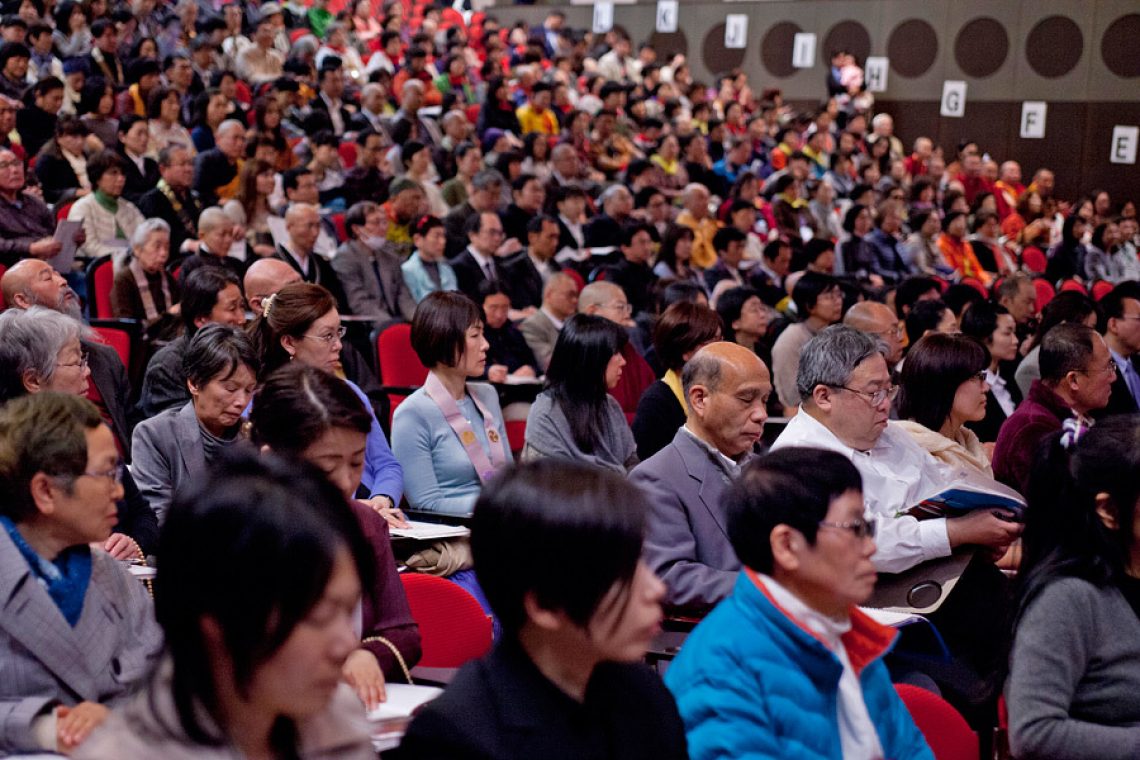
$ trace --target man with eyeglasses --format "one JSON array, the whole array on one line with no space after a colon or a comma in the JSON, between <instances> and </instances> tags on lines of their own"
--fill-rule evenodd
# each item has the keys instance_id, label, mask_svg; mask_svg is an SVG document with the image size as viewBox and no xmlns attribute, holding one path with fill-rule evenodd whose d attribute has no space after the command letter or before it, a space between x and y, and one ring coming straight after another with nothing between
<instances>
[{"instance_id":1,"label":"man with eyeglasses","mask_svg":"<svg viewBox=\"0 0 1140 760\"><path fill-rule=\"evenodd\" d=\"M883 303L872 301L863 301L852 306L844 317L843 324L882 341L886 348L884 356L889 368L894 370L902 359L904 330L896 313Z\"/></svg>"},{"instance_id":2,"label":"man with eyeglasses","mask_svg":"<svg viewBox=\"0 0 1140 760\"><path fill-rule=\"evenodd\" d=\"M62 250L62 243L54 239L55 218L41 198L24 191L25 174L23 161L10 149L0 149L0 264L9 267L22 258L31 257L46 259L56 255Z\"/></svg>"},{"instance_id":3,"label":"man with eyeglasses","mask_svg":"<svg viewBox=\"0 0 1140 760\"><path fill-rule=\"evenodd\" d=\"M993 451L994 478L1026 494L1038 446L1047 437L1061 430L1065 423L1080 429L1091 425L1094 413L1108 406L1118 370L1104 339L1093 329L1082 324L1064 323L1049 330L1041 341L1039 357L1041 378L1032 382L1028 395L1001 427Z\"/></svg>"},{"instance_id":4,"label":"man with eyeglasses","mask_svg":"<svg viewBox=\"0 0 1140 760\"><path fill-rule=\"evenodd\" d=\"M0 515L0 754L35 752L71 752L146 679L161 653L162 635L153 618L153 606L142 584L135 580L122 563L90 545L105 543L118 519L116 501L123 497L123 469L111 431L105 426L95 406L80 397L56 393L39 393L11 400L0 413Z\"/></svg>"},{"instance_id":5,"label":"man with eyeglasses","mask_svg":"<svg viewBox=\"0 0 1140 760\"><path fill-rule=\"evenodd\" d=\"M1093 416L1099 417L1114 414L1128 414L1140 411L1140 343L1140 284L1134 281L1128 281L1120 284L1099 302L1105 317L1104 339L1117 370L1108 405Z\"/></svg>"},{"instance_id":6,"label":"man with eyeglasses","mask_svg":"<svg viewBox=\"0 0 1140 760\"><path fill-rule=\"evenodd\" d=\"M686 727L688 747L691 757L758 757L931 758L930 750L896 692L884 660L898 634L856 609L870 597L876 583L874 522L864 520L860 474L843 455L818 449L787 448L745 465L740 477L723 500L728 537L744 570L734 576L731 595L695 628L664 677Z\"/></svg>"},{"instance_id":7,"label":"man with eyeglasses","mask_svg":"<svg viewBox=\"0 0 1140 760\"><path fill-rule=\"evenodd\" d=\"M278 242L275 257L287 263L300 274L303 281L321 285L331 292L337 301L339 311L343 314L351 314L345 294L336 272L329 261L315 249L323 227L318 207L309 203L298 202L291 204L285 214L285 226L289 239Z\"/></svg>"},{"instance_id":8,"label":"man with eyeglasses","mask_svg":"<svg viewBox=\"0 0 1140 760\"><path fill-rule=\"evenodd\" d=\"M468 247L449 262L456 275L459 290L476 302L480 302L479 286L485 281L506 283L506 276L497 254L504 242L504 231L499 215L488 210L469 217L464 227L468 240ZM512 253L520 250L520 246L516 245Z\"/></svg>"}]
</instances>

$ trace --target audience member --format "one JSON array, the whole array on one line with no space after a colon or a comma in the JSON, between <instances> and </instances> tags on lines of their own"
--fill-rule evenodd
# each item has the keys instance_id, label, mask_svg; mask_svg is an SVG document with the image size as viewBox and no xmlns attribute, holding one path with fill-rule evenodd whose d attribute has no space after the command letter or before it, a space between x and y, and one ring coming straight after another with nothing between
<instances>
[{"instance_id":1,"label":"audience member","mask_svg":"<svg viewBox=\"0 0 1140 760\"><path fill-rule=\"evenodd\" d=\"M386 242L387 219L384 210L376 203L365 201L353 205L345 215L345 224L350 238L341 245L332 261L332 267L344 287L349 308L354 315L371 318L377 326L393 320L410 321L415 308L416 301L404 278L399 258Z\"/></svg>"},{"instance_id":2,"label":"audience member","mask_svg":"<svg viewBox=\"0 0 1140 760\"><path fill-rule=\"evenodd\" d=\"M787 416L791 416L800 401L796 386L796 376L802 348L812 337L825 327L839 322L842 317L843 296L838 281L827 275L807 271L796 283L792 291L792 299L801 320L785 328L773 345L772 356L773 385Z\"/></svg>"},{"instance_id":3,"label":"audience member","mask_svg":"<svg viewBox=\"0 0 1140 760\"><path fill-rule=\"evenodd\" d=\"M1044 336L1055 326L1068 322L1080 324L1096 329L1100 313L1099 306L1085 294L1074 291L1064 291L1059 293L1042 309L1041 318L1034 333L1027 343L1028 352L1019 364L1015 373L1015 381L1023 398L1027 397L1032 382L1040 378L1040 343Z\"/></svg>"},{"instance_id":4,"label":"audience member","mask_svg":"<svg viewBox=\"0 0 1140 760\"><path fill-rule=\"evenodd\" d=\"M1124 281L1098 303L1104 314L1103 336L1111 357L1117 368L1117 376L1113 383L1109 403L1097 416L1134 413L1140 411L1140 374L1138 362L1140 350L1140 302L1140 284L1135 281Z\"/></svg>"},{"instance_id":5,"label":"audience member","mask_svg":"<svg viewBox=\"0 0 1140 760\"><path fill-rule=\"evenodd\" d=\"M492 480L474 508L472 546L478 579L505 631L489 656L464 666L443 695L418 712L394 757L461 756L575 758L595 756L666 759L687 757L682 727L673 702L658 679L639 662L661 622L662 584L640 558L647 511L642 495L616 475L580 464L551 460L522 465ZM515 554L519 546L541 546L544 560L526 573L519 573ZM591 546L592 561L579 563L584 546Z\"/></svg>"},{"instance_id":6,"label":"audience member","mask_svg":"<svg viewBox=\"0 0 1140 760\"><path fill-rule=\"evenodd\" d=\"M125 181L122 158L114 151L104 150L91 158L87 163L86 172L93 191L76 201L71 207L67 215L68 220L81 222L85 240L80 250L88 258L119 254L125 251L128 243L137 228L145 219L134 204L122 197Z\"/></svg>"},{"instance_id":7,"label":"audience member","mask_svg":"<svg viewBox=\"0 0 1140 760\"><path fill-rule=\"evenodd\" d=\"M626 362L621 352L630 339L621 327L602 317L578 314L568 319L559 334L546 375L546 386L531 406L527 420L526 443L522 453L523 461L549 457L574 460L623 472L637 464L636 445L621 407L609 392L619 381Z\"/></svg>"},{"instance_id":8,"label":"audience member","mask_svg":"<svg viewBox=\"0 0 1140 760\"><path fill-rule=\"evenodd\" d=\"M115 502L125 494L121 483L124 470L112 435L93 404L69 392L45 392L10 401L0 411L0 478L6 498L0 512L0 575L6 613L0 655L0 701L7 716L0 734L0 752L73 752L88 741L91 731L106 721L110 711L146 681L162 650L162 635L154 621L152 605L145 589L116 558L90 545L106 543L117 518Z\"/></svg>"},{"instance_id":9,"label":"audience member","mask_svg":"<svg viewBox=\"0 0 1140 760\"><path fill-rule=\"evenodd\" d=\"M417 307L412 321L411 344L421 362L429 371L425 384L397 406L391 423L395 455L404 469L407 500L413 509L452 515L470 514L484 482L510 462L510 454L498 399L493 387L468 381L484 374L487 344L483 336L483 318L480 307L462 294L442 291L428 295Z\"/></svg>"},{"instance_id":10,"label":"audience member","mask_svg":"<svg viewBox=\"0 0 1140 760\"><path fill-rule=\"evenodd\" d=\"M192 188L193 170L193 155L183 144L173 144L158 151L158 171L161 178L140 196L138 203L139 210L147 219L160 218L170 226L170 248L175 253L186 252L193 249L198 236L198 221L202 208L197 192Z\"/></svg>"},{"instance_id":11,"label":"audience member","mask_svg":"<svg viewBox=\"0 0 1140 760\"><path fill-rule=\"evenodd\" d=\"M875 585L875 523L865 518L860 473L845 457L830 451L790 447L749 463L724 501L729 539L745 570L735 579L730 597L696 627L665 676L685 724L690 757L696 759L755 756L932 757L932 753L895 690L883 658L899 635L856 608L868 600ZM770 686L778 678L779 690Z\"/></svg>"},{"instance_id":12,"label":"audience member","mask_svg":"<svg viewBox=\"0 0 1140 760\"><path fill-rule=\"evenodd\" d=\"M292 203L285 213L285 227L288 234L288 242L279 241L275 257L287 263L297 271L305 282L321 286L333 294L340 309L349 314L347 302L340 282L330 262L315 250L315 246L321 231L321 220L317 207L308 203Z\"/></svg>"},{"instance_id":13,"label":"audience member","mask_svg":"<svg viewBox=\"0 0 1140 760\"><path fill-rule=\"evenodd\" d=\"M686 421L686 405L682 379L683 368L696 352L705 346L722 338L721 322L717 314L706 305L682 301L670 304L656 321L653 331L653 345L657 358L665 369L663 377L648 387L639 400L637 411L631 424L639 460L644 461L669 444Z\"/></svg>"},{"instance_id":14,"label":"audience member","mask_svg":"<svg viewBox=\"0 0 1140 760\"><path fill-rule=\"evenodd\" d=\"M1008 379L1011 374L1009 369L1018 357L1018 342L1014 318L1003 305L980 301L965 312L961 326L962 334L980 341L988 351L990 359L985 371L985 382L987 386L985 416L980 420L970 420L967 425L983 443L992 443L996 441L1001 427L1022 401L1022 396L1016 385Z\"/></svg>"},{"instance_id":15,"label":"audience member","mask_svg":"<svg viewBox=\"0 0 1140 760\"><path fill-rule=\"evenodd\" d=\"M682 379L687 411L686 424L678 430L672 442L631 471L631 481L645 492L651 508L646 539L646 561L667 585L665 605L683 610L705 612L732 591L740 565L728 540L723 495L748 460L762 435L771 385L767 368L753 352L731 343L717 342L700 349L683 368Z\"/></svg>"},{"instance_id":16,"label":"audience member","mask_svg":"<svg viewBox=\"0 0 1140 760\"><path fill-rule=\"evenodd\" d=\"M131 237L131 254L125 266L116 271L111 291L112 317L135 320L142 324L144 336L151 342L165 343L175 339L181 329L178 282L166 271L165 266L170 256L170 228L163 219L151 218L140 223Z\"/></svg>"},{"instance_id":17,"label":"audience member","mask_svg":"<svg viewBox=\"0 0 1140 760\"><path fill-rule=\"evenodd\" d=\"M243 259L232 255L235 241L235 225L231 218L219 207L211 206L202 211L197 220L198 243L195 252L179 260L180 277L185 277L201 266L220 266L227 269L240 279L244 274L245 265ZM244 241L238 240L242 256L245 256Z\"/></svg>"},{"instance_id":18,"label":"audience member","mask_svg":"<svg viewBox=\"0 0 1140 760\"><path fill-rule=\"evenodd\" d=\"M403 279L415 303L419 304L430 292L458 290L458 283L455 272L444 256L447 239L444 224L438 217L427 215L420 218L412 227L412 241L414 249L410 257L400 265Z\"/></svg>"},{"instance_id":19,"label":"audience member","mask_svg":"<svg viewBox=\"0 0 1140 760\"><path fill-rule=\"evenodd\" d=\"M520 325L520 329L536 359L540 372L545 373L550 362L556 341L564 323L568 319L577 311L579 304L579 285L570 275L563 273L556 273L544 284L542 304L538 311L526 318Z\"/></svg>"},{"instance_id":20,"label":"audience member","mask_svg":"<svg viewBox=\"0 0 1140 760\"><path fill-rule=\"evenodd\" d=\"M485 376L491 383L507 383L532 379L537 376L537 362L520 329L509 320L510 304L509 297L501 285L491 282L484 282L480 288L485 319L484 336L488 343Z\"/></svg>"},{"instance_id":21,"label":"audience member","mask_svg":"<svg viewBox=\"0 0 1140 760\"><path fill-rule=\"evenodd\" d=\"M600 316L624 328L630 328L636 326L631 317L632 308L621 287L609 281L596 281L583 288L578 299L578 313ZM621 354L626 363L618 382L609 392L617 399L628 420L633 418L639 401L644 392L656 379L656 375L631 341L622 346Z\"/></svg>"},{"instance_id":22,"label":"audience member","mask_svg":"<svg viewBox=\"0 0 1140 760\"><path fill-rule=\"evenodd\" d=\"M192 400L185 405L172 408L139 423L134 430L132 474L149 506L161 525L165 520L170 506L181 490L206 478L210 467L243 438L241 431L244 416L256 386L260 362L248 337L233 325L212 324L199 329L189 342L183 358L183 373Z\"/></svg>"}]
</instances>

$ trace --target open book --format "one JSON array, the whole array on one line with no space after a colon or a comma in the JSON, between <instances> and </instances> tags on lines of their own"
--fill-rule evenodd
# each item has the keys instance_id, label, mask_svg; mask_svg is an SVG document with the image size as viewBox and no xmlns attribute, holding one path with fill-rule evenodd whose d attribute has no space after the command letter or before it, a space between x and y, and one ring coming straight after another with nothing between
<instances>
[{"instance_id":1,"label":"open book","mask_svg":"<svg viewBox=\"0 0 1140 760\"><path fill-rule=\"evenodd\" d=\"M446 538L470 536L470 529L466 527L408 520L409 528L390 527L390 533L393 537L423 540L436 540Z\"/></svg>"},{"instance_id":2,"label":"open book","mask_svg":"<svg viewBox=\"0 0 1140 760\"><path fill-rule=\"evenodd\" d=\"M436 687L395 683L387 683L385 687L387 700L377 708L369 712L367 717L372 726L373 746L380 752L395 748L398 744L413 716L420 707L438 696L443 690Z\"/></svg>"},{"instance_id":3,"label":"open book","mask_svg":"<svg viewBox=\"0 0 1140 760\"><path fill-rule=\"evenodd\" d=\"M975 471L964 469L955 470L953 479L939 490L920 499L918 503L902 512L918 519L959 516L978 508L995 508L1009 511L1018 521L1026 505L1025 499L1015 490Z\"/></svg>"}]
</instances>

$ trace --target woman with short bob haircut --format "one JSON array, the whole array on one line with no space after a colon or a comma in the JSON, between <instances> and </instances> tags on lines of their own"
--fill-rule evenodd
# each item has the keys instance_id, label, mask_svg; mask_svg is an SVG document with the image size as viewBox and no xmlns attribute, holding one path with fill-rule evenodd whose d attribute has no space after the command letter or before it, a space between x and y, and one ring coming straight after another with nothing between
<instances>
[{"instance_id":1,"label":"woman with short bob haircut","mask_svg":"<svg viewBox=\"0 0 1140 760\"><path fill-rule=\"evenodd\" d=\"M477 577L504 629L503 635L489 656L464 666L441 697L428 704L412 723L395 757L588 758L687 758L683 728L673 702L656 675L640 662L662 619L663 585L641 559L647 509L645 497L621 475L580 463L547 459L521 465L490 481L475 506L471 538ZM519 572L519 546L541 547L543 560ZM590 547L591 561L581 562L583 547Z\"/></svg>"},{"instance_id":2,"label":"woman with short bob haircut","mask_svg":"<svg viewBox=\"0 0 1140 760\"><path fill-rule=\"evenodd\" d=\"M641 396L632 425L639 460L644 461L671 442L681 426L685 424L687 409L681 379L682 369L687 362L703 345L720 340L722 331L720 319L716 312L701 304L681 301L670 305L658 319L653 332L653 343L657 357L666 370L663 378L653 383Z\"/></svg>"},{"instance_id":3,"label":"woman with short bob haircut","mask_svg":"<svg viewBox=\"0 0 1140 760\"><path fill-rule=\"evenodd\" d=\"M208 475L208 467L224 452L244 440L241 429L245 412L253 395L260 367L259 359L248 337L239 329L230 325L210 324L200 329L190 340L182 361L182 369L191 398L186 404L168 409L139 423L132 436L132 473L142 493L161 525L178 490Z\"/></svg>"},{"instance_id":4,"label":"woman with short bob haircut","mask_svg":"<svg viewBox=\"0 0 1140 760\"><path fill-rule=\"evenodd\" d=\"M901 428L905 429L919 445L939 460L957 467L967 466L992 479L993 473L989 457L975 433L965 425L981 419L986 415L988 386L984 372L990 361L989 352L975 339L932 332L922 338L910 349L902 370L898 406Z\"/></svg>"},{"instance_id":5,"label":"woman with short bob haircut","mask_svg":"<svg viewBox=\"0 0 1140 760\"><path fill-rule=\"evenodd\" d=\"M376 569L376 583L364 589L360 617L359 646L344 663L345 678L370 709L385 700L384 682L392 679L407 680L407 670L418 662L421 652L418 627L412 618L394 558L387 521L370 505L354 498L363 471L366 442L373 418L346 382L316 368L295 361L270 375L258 392L251 416L251 437L256 445L288 458L311 463L320 469L348 500L369 544Z\"/></svg>"},{"instance_id":6,"label":"woman with short bob haircut","mask_svg":"<svg viewBox=\"0 0 1140 760\"><path fill-rule=\"evenodd\" d=\"M636 444L621 407L608 391L618 384L625 362L621 352L628 342L628 334L620 326L605 318L586 314L577 314L567 319L559 334L546 375L546 387L531 406L527 421L526 444L522 453L523 460L553 457L578 460L624 472L638 463Z\"/></svg>"},{"instance_id":7,"label":"woman with short bob haircut","mask_svg":"<svg viewBox=\"0 0 1140 760\"><path fill-rule=\"evenodd\" d=\"M263 301L263 314L247 327L261 359L264 377L289 362L297 361L343 377L340 360L345 329L341 324L336 300L328 290L317 284L302 282L287 285ZM404 474L378 422L372 414L372 426L369 435L362 484L370 493L369 503L389 514L399 505L404 489ZM371 409L369 399L356 384L345 378L346 382L367 409Z\"/></svg>"},{"instance_id":8,"label":"woman with short bob haircut","mask_svg":"<svg viewBox=\"0 0 1140 760\"><path fill-rule=\"evenodd\" d=\"M411 326L410 342L422 364L430 370L424 385L397 406L392 423L393 450L405 473L407 502L415 509L453 515L469 515L484 482L511 461L502 414L496 391L489 385L469 381L483 376L489 344L483 336L484 317L481 308L464 294L446 291L429 293L416 307Z\"/></svg>"},{"instance_id":9,"label":"woman with short bob haircut","mask_svg":"<svg viewBox=\"0 0 1140 760\"><path fill-rule=\"evenodd\" d=\"M1140 627L1140 542L1134 529L1140 492L1140 416L1134 414L1107 417L1082 436L1070 426L1046 440L1030 481L1024 540L1025 554L1019 574L1021 586L1006 693L1010 722L1010 747L1017 757L1046 757L1096 760L1134 757L1140 735Z\"/></svg>"},{"instance_id":10,"label":"woman with short bob haircut","mask_svg":"<svg viewBox=\"0 0 1140 760\"><path fill-rule=\"evenodd\" d=\"M82 747L81 758L214 757L375 758L362 705L340 676L345 659L359 645L352 618L363 588L370 587L374 573L367 544L341 493L312 468L249 454L227 459L174 504L160 538L161 572L155 583L155 613L166 638L167 658L143 693L111 718Z\"/></svg>"}]
</instances>

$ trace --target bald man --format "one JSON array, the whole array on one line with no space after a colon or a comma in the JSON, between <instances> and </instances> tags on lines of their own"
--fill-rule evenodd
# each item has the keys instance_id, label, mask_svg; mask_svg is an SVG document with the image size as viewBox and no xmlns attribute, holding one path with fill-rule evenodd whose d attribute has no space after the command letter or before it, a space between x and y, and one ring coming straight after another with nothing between
<instances>
[{"instance_id":1,"label":"bald man","mask_svg":"<svg viewBox=\"0 0 1140 760\"><path fill-rule=\"evenodd\" d=\"M351 313L347 303L347 299L336 273L330 262L316 251L316 246L321 230L321 219L317 206L307 203L292 203L285 213L285 224L289 239L278 244L274 256L294 268L304 281L324 286L335 297L341 314Z\"/></svg>"},{"instance_id":2,"label":"bald man","mask_svg":"<svg viewBox=\"0 0 1140 760\"><path fill-rule=\"evenodd\" d=\"M877 338L886 344L888 351L885 356L888 366L892 368L897 366L902 357L904 331L895 312L889 307L882 303L871 301L863 301L852 306L844 317L843 324Z\"/></svg>"},{"instance_id":3,"label":"bald man","mask_svg":"<svg viewBox=\"0 0 1140 760\"><path fill-rule=\"evenodd\" d=\"M670 444L633 469L630 480L643 489L651 502L644 553L651 567L667 584L666 604L678 612L705 612L732 591L741 565L728 540L726 517L722 507L722 497L761 438L767 417L766 406L772 387L769 370L753 351L733 343L717 342L700 349L683 368L682 381L687 410L686 422Z\"/></svg>"},{"instance_id":4,"label":"bald man","mask_svg":"<svg viewBox=\"0 0 1140 760\"><path fill-rule=\"evenodd\" d=\"M127 413L130 394L130 384L126 369L117 352L109 346L92 340L81 340L82 347L86 354L91 375L88 396L98 407L114 433L126 460L130 461L130 431L127 424ZM78 298L60 274L44 261L37 259L25 259L16 263L0 279L0 289L9 308L26 309L36 306L46 307L81 321L82 314Z\"/></svg>"},{"instance_id":5,"label":"bald man","mask_svg":"<svg viewBox=\"0 0 1140 760\"><path fill-rule=\"evenodd\" d=\"M243 282L244 290L247 302L255 318L261 316L263 311L263 301L286 285L302 281L299 272L284 261L274 258L265 258L254 261L246 271Z\"/></svg>"}]
</instances>

